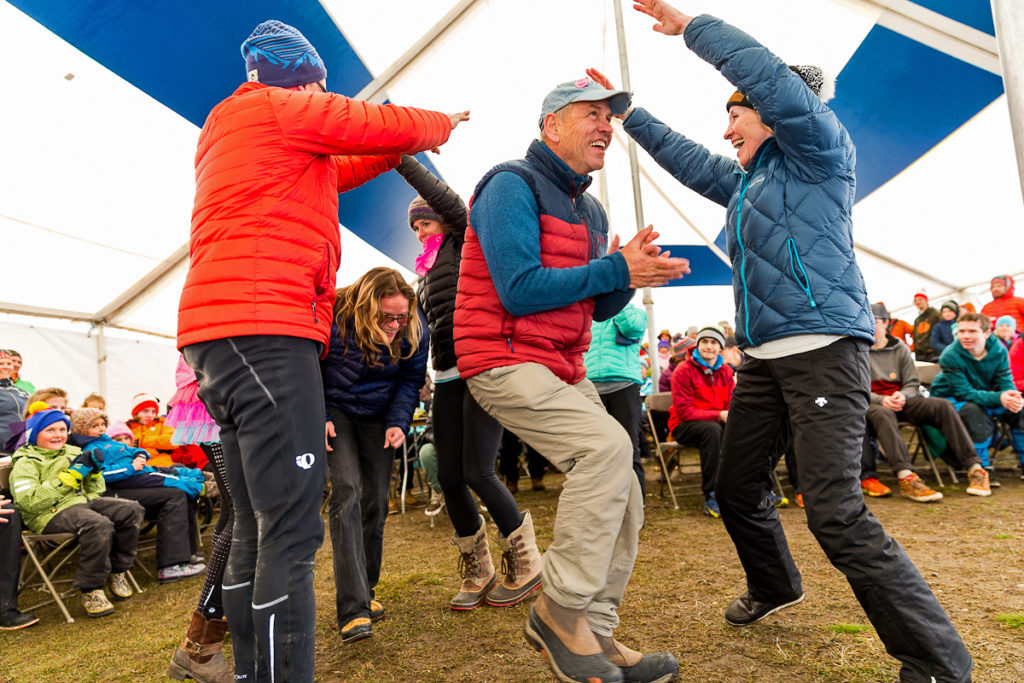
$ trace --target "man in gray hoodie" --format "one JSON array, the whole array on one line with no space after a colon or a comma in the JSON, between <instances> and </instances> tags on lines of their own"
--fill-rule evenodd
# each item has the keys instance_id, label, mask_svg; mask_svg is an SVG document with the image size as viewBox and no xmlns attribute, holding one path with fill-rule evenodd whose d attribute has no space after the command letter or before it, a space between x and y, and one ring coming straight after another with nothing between
<instances>
[{"instance_id":1,"label":"man in gray hoodie","mask_svg":"<svg viewBox=\"0 0 1024 683\"><path fill-rule=\"evenodd\" d=\"M962 466L968 470L968 495L990 496L989 478L974 450L971 440L952 403L943 399L922 397L919 391L920 381L907 345L887 334L888 313L884 305L877 303L870 306L875 320L875 341L869 351L871 374L871 400L867 413L868 433L876 435L885 456L897 477L902 495L916 502L940 501L942 494L929 488L913 471L907 446L900 433L899 422L903 421L918 425L928 425L940 430ZM865 437L861 477L862 489L868 496L888 495L888 488L876 479L874 450Z\"/></svg>"}]
</instances>

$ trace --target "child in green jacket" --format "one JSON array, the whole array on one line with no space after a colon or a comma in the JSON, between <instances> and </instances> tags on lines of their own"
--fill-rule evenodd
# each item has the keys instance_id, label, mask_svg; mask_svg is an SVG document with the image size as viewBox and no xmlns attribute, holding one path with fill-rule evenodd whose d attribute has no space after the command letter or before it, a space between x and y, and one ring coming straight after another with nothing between
<instances>
[{"instance_id":1,"label":"child in green jacket","mask_svg":"<svg viewBox=\"0 0 1024 683\"><path fill-rule=\"evenodd\" d=\"M85 451L67 444L70 422L61 410L45 410L34 414L26 423L27 443L13 454L10 481L12 497L27 527L37 533L71 533L77 535L80 548L79 563L73 585L81 590L83 606L90 618L112 614L113 608L102 588L107 581L115 599L127 599L134 593L125 575L134 563L143 508L136 502L122 499L101 497L105 487L102 475L102 456L92 450Z\"/></svg>"}]
</instances>

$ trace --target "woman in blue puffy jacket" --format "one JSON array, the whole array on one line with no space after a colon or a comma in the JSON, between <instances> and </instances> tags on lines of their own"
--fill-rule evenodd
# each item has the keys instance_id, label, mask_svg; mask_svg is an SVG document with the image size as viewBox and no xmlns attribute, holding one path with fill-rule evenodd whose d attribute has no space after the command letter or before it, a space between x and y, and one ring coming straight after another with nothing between
<instances>
[{"instance_id":1,"label":"woman in blue puffy jacket","mask_svg":"<svg viewBox=\"0 0 1024 683\"><path fill-rule=\"evenodd\" d=\"M384 608L374 598L381 565L383 531L388 512L388 490L396 449L402 447L425 380L428 346L425 321L417 308L415 293L396 270L380 267L369 270L350 286L338 289L328 353L320 363L328 415L326 425L329 476L331 487L328 519L333 552L338 625L343 643L351 642L372 636L371 622L384 617Z\"/></svg>"},{"instance_id":2,"label":"woman in blue puffy jacket","mask_svg":"<svg viewBox=\"0 0 1024 683\"><path fill-rule=\"evenodd\" d=\"M745 627L804 599L804 589L776 512L768 501L778 435L790 432L810 529L834 566L843 572L889 653L902 662L901 680L970 681L972 660L953 625L908 556L867 510L856 475L864 434L870 382L868 352L874 320L854 252L852 228L856 157L853 141L834 111L827 106L830 82L818 67L789 66L747 34L710 15L692 17L659 0L637 0L633 7L657 20L653 29L667 35L683 35L687 47L721 72L737 90L724 102L728 120L724 136L735 152L735 159L713 153L638 108L625 115L624 130L682 184L726 208L726 245L732 262L737 339L748 359L740 368L725 430L716 492L722 517L747 574L746 590L724 612L728 624ZM899 581L898 599L890 588Z\"/></svg>"}]
</instances>

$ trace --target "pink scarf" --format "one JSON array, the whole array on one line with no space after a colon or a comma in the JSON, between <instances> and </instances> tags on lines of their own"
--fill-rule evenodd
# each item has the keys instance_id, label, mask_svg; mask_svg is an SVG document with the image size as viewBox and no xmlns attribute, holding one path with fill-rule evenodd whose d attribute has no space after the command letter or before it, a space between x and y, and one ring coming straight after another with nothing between
<instances>
[{"instance_id":1,"label":"pink scarf","mask_svg":"<svg viewBox=\"0 0 1024 683\"><path fill-rule=\"evenodd\" d=\"M423 276L433 267L443 238L443 234L437 234L427 238L423 244L423 253L415 259L415 271L418 275Z\"/></svg>"}]
</instances>

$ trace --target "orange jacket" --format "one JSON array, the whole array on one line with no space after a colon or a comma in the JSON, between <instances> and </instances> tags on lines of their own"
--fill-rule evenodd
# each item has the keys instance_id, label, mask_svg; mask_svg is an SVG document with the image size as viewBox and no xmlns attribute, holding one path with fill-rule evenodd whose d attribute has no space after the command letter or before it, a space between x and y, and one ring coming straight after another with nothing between
<instances>
[{"instance_id":1,"label":"orange jacket","mask_svg":"<svg viewBox=\"0 0 1024 683\"><path fill-rule=\"evenodd\" d=\"M145 425L132 418L126 424L132 432L137 447L145 449L151 456L147 464L154 467L163 466L171 466L179 462L174 456L174 452L178 447L171 443L171 438L174 432L174 428L164 424L164 417L159 417Z\"/></svg>"},{"instance_id":2,"label":"orange jacket","mask_svg":"<svg viewBox=\"0 0 1024 683\"><path fill-rule=\"evenodd\" d=\"M340 259L337 195L397 166L400 153L412 154L445 143L452 129L447 114L393 105L377 105L330 93L289 90L250 82L242 85L212 110L201 132L196 155L196 194L191 226L190 266L179 304L178 347L209 340L248 335L283 335L312 339L327 345L335 296L335 279Z\"/></svg>"}]
</instances>

